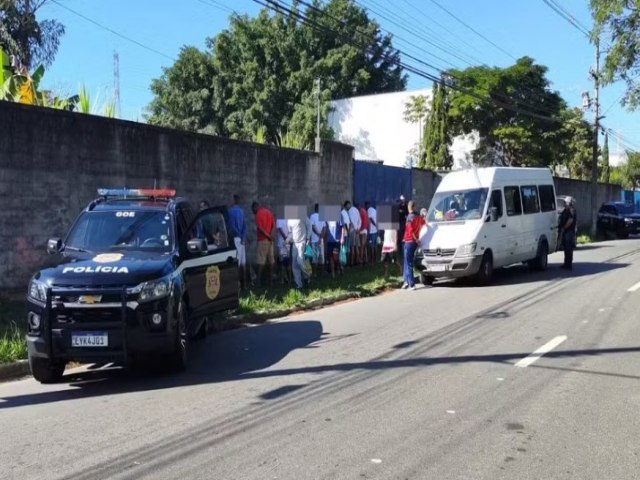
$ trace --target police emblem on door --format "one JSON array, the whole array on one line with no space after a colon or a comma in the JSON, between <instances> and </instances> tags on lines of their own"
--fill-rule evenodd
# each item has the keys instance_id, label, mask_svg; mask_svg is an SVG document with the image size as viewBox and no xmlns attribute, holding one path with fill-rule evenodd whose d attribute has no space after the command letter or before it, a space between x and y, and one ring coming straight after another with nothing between
<instances>
[{"instance_id":1,"label":"police emblem on door","mask_svg":"<svg viewBox=\"0 0 640 480\"><path fill-rule=\"evenodd\" d=\"M207 297L211 300L215 299L218 295L220 290L220 269L216 266L211 266L207 268L205 276L205 288Z\"/></svg>"}]
</instances>

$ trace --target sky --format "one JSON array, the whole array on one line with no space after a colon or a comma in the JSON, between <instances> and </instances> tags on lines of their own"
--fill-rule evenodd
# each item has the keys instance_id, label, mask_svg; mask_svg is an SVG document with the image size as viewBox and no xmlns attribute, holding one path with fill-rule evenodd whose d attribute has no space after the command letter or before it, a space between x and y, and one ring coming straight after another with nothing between
<instances>
[{"instance_id":1,"label":"sky","mask_svg":"<svg viewBox=\"0 0 640 480\"><path fill-rule=\"evenodd\" d=\"M152 80L162 75L163 67L170 67L184 45L205 49L205 40L227 28L229 15L234 12L254 16L261 7L252 0L90 0L51 0L39 11L39 18L55 18L67 27L56 58L45 74L44 86L60 93L75 93L82 84L89 90L97 109L112 96L114 83L114 51L119 55L121 118L142 121L144 112L152 97L149 87ZM547 76L570 106L582 105L581 93L588 90L593 97L593 83L588 73L595 60L595 50L584 35L540 0L357 0L384 29L394 35L394 46L403 52L441 69L462 68L477 64L505 67L514 63L517 58L527 55L549 68ZM631 114L618 104L625 85L621 82L600 89L602 123L622 137L622 142L610 137L609 146L612 154L629 147L640 151L640 111ZM555 0L581 24L590 29L592 24L587 0ZM408 90L431 86L430 80L411 73ZM415 61L405 55L402 60L417 66ZM420 69L435 74L434 70L419 64ZM587 111L586 118L591 121L594 115Z\"/></svg>"}]
</instances>

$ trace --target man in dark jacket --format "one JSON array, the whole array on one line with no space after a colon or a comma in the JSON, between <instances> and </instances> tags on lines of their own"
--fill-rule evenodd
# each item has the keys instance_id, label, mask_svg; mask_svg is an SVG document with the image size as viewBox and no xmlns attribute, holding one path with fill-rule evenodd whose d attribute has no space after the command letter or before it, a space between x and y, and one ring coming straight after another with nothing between
<instances>
[{"instance_id":1,"label":"man in dark jacket","mask_svg":"<svg viewBox=\"0 0 640 480\"><path fill-rule=\"evenodd\" d=\"M560 243L564 251L564 263L561 268L568 270L572 270L573 256L573 251L575 247L576 238L575 221L575 214L572 205L572 199L568 198L565 203L565 207L560 217L558 228Z\"/></svg>"}]
</instances>

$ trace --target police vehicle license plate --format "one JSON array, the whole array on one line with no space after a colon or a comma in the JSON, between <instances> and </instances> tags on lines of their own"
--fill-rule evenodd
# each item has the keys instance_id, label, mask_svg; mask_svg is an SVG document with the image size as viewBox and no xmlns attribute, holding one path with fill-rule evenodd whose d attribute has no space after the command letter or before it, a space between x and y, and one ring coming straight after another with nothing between
<instances>
[{"instance_id":1,"label":"police vehicle license plate","mask_svg":"<svg viewBox=\"0 0 640 480\"><path fill-rule=\"evenodd\" d=\"M437 272L442 272L446 271L446 265L430 265L429 268L430 271Z\"/></svg>"},{"instance_id":2,"label":"police vehicle license plate","mask_svg":"<svg viewBox=\"0 0 640 480\"><path fill-rule=\"evenodd\" d=\"M107 332L78 332L72 334L72 347L108 347L108 336Z\"/></svg>"}]
</instances>

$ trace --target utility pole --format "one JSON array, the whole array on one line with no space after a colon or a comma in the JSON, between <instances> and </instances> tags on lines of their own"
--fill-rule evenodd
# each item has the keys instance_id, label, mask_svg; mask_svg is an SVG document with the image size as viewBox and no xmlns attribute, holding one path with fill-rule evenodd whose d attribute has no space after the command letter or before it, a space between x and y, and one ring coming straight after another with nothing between
<instances>
[{"instance_id":1,"label":"utility pole","mask_svg":"<svg viewBox=\"0 0 640 480\"><path fill-rule=\"evenodd\" d=\"M320 129L321 113L321 79L317 78L315 82L316 91L317 111L316 139L315 140L315 151L320 153L321 147Z\"/></svg>"},{"instance_id":2,"label":"utility pole","mask_svg":"<svg viewBox=\"0 0 640 480\"><path fill-rule=\"evenodd\" d=\"M119 61L119 55L117 51L114 51L113 55L114 81L113 99L115 104L114 106L116 110L114 117L120 117L121 113L120 92L120 84Z\"/></svg>"},{"instance_id":3,"label":"utility pole","mask_svg":"<svg viewBox=\"0 0 640 480\"><path fill-rule=\"evenodd\" d=\"M592 106L594 114L594 127L592 153L591 180L591 234L595 239L596 233L596 228L598 211L599 207L597 203L598 201L598 153L599 123L601 118L599 115L599 75L600 49L599 38L595 38L595 45L596 49L595 56L595 69L590 72L594 80L594 97Z\"/></svg>"}]
</instances>

